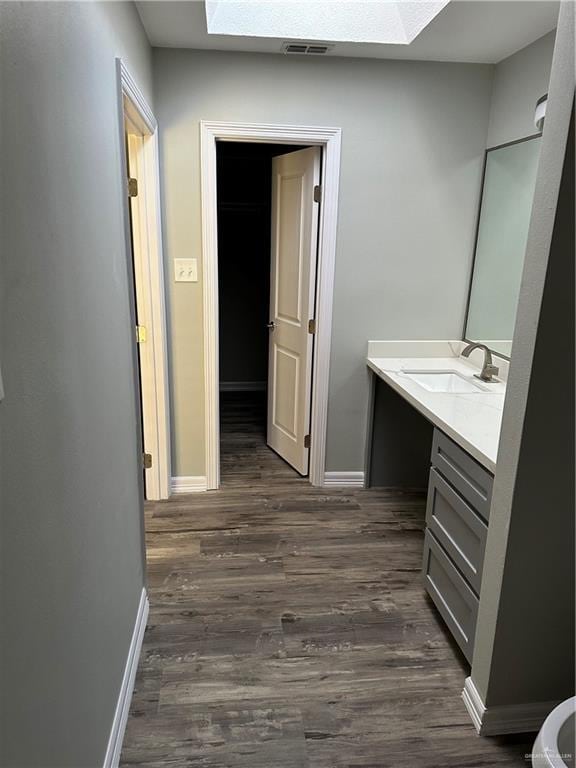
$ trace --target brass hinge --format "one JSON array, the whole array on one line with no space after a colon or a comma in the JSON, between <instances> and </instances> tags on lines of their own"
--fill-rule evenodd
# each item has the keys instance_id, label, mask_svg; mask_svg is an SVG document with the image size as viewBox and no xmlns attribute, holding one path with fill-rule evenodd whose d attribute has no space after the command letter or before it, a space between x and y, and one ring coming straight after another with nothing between
<instances>
[{"instance_id":1,"label":"brass hinge","mask_svg":"<svg viewBox=\"0 0 576 768\"><path fill-rule=\"evenodd\" d=\"M152 466L152 454L148 453L143 453L143 467L146 469L150 469Z\"/></svg>"},{"instance_id":2,"label":"brass hinge","mask_svg":"<svg viewBox=\"0 0 576 768\"><path fill-rule=\"evenodd\" d=\"M128 193L129 197L136 197L138 194L138 180L135 178L128 178Z\"/></svg>"},{"instance_id":3,"label":"brass hinge","mask_svg":"<svg viewBox=\"0 0 576 768\"><path fill-rule=\"evenodd\" d=\"M322 194L322 189L321 185L315 185L314 187L314 191L313 196L314 202L320 203L321 202Z\"/></svg>"},{"instance_id":4,"label":"brass hinge","mask_svg":"<svg viewBox=\"0 0 576 768\"><path fill-rule=\"evenodd\" d=\"M304 438L304 447L306 448L310 448L311 438L310 434L307 434Z\"/></svg>"},{"instance_id":5,"label":"brass hinge","mask_svg":"<svg viewBox=\"0 0 576 768\"><path fill-rule=\"evenodd\" d=\"M310 319L308 323L308 333L311 334L315 334L316 332L316 320L314 319Z\"/></svg>"},{"instance_id":6,"label":"brass hinge","mask_svg":"<svg viewBox=\"0 0 576 768\"><path fill-rule=\"evenodd\" d=\"M138 344L147 342L147 332L145 326L137 325L136 328L136 340Z\"/></svg>"}]
</instances>

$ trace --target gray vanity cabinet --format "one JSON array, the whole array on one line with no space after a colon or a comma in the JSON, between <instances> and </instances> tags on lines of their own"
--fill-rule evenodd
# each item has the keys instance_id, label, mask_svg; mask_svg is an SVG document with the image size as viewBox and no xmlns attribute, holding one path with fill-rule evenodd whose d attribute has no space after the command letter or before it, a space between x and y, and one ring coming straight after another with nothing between
<instances>
[{"instance_id":1,"label":"gray vanity cabinet","mask_svg":"<svg viewBox=\"0 0 576 768\"><path fill-rule=\"evenodd\" d=\"M432 448L431 463L475 510L487 521L488 520L493 481L493 475L482 466L463 449L441 431L435 427Z\"/></svg>"},{"instance_id":2,"label":"gray vanity cabinet","mask_svg":"<svg viewBox=\"0 0 576 768\"><path fill-rule=\"evenodd\" d=\"M478 606L478 598L431 532L427 530L425 535L424 558L423 567L427 591L467 659L471 663Z\"/></svg>"},{"instance_id":3,"label":"gray vanity cabinet","mask_svg":"<svg viewBox=\"0 0 576 768\"><path fill-rule=\"evenodd\" d=\"M491 495L493 476L454 442L436 428L434 433L427 504L423 572L426 589L468 660L471 661L472 656Z\"/></svg>"}]
</instances>

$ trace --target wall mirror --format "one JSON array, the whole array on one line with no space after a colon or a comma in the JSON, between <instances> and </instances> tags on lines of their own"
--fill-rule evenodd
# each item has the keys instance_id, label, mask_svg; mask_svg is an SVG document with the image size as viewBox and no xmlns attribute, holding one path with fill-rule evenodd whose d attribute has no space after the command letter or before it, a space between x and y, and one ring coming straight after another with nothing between
<instances>
[{"instance_id":1,"label":"wall mirror","mask_svg":"<svg viewBox=\"0 0 576 768\"><path fill-rule=\"evenodd\" d=\"M510 358L514 326L536 178L541 139L538 135L490 149L486 154L482 193L464 336L465 340L484 343L496 354Z\"/></svg>"}]
</instances>

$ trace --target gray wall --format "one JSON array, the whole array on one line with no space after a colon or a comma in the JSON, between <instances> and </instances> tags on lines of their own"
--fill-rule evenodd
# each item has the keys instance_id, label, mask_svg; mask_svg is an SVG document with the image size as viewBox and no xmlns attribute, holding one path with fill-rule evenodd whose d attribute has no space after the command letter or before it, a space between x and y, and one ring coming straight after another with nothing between
<instances>
[{"instance_id":1,"label":"gray wall","mask_svg":"<svg viewBox=\"0 0 576 768\"><path fill-rule=\"evenodd\" d=\"M573 694L574 672L574 208L574 6L566 1L562 8L550 84L550 96L544 132L516 324L489 527L472 672L472 678L488 707L503 704L523 704L559 700Z\"/></svg>"},{"instance_id":2,"label":"gray wall","mask_svg":"<svg viewBox=\"0 0 576 768\"><path fill-rule=\"evenodd\" d=\"M537 133L534 123L534 113L537 100L548 92L548 88L555 35L553 31L499 63L495 68L487 146L492 147Z\"/></svg>"},{"instance_id":3,"label":"gray wall","mask_svg":"<svg viewBox=\"0 0 576 768\"><path fill-rule=\"evenodd\" d=\"M492 72L491 66L345 59L305 59L266 55L155 49L154 58L157 111L160 125L165 212L164 229L166 258L201 257L200 212L199 123L200 119L338 126L342 127L342 159L328 423L327 470L362 470L367 401L366 344L368 339L459 338L462 329L488 120ZM202 324L202 279L196 284L170 284L174 460L173 475L204 475Z\"/></svg>"},{"instance_id":4,"label":"gray wall","mask_svg":"<svg viewBox=\"0 0 576 768\"><path fill-rule=\"evenodd\" d=\"M115 68L115 56L122 55L149 99L151 94L150 51L134 6L122 3L4 3L0 6L1 96L1 330L0 353L6 396L0 404L2 584L2 766L81 768L102 765L144 578L130 320Z\"/></svg>"}]
</instances>

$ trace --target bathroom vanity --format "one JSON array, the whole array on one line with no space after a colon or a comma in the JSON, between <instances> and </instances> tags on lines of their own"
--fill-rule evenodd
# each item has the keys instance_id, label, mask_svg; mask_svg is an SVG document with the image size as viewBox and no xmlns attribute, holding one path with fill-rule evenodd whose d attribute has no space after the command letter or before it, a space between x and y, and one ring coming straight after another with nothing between
<instances>
[{"instance_id":1,"label":"bathroom vanity","mask_svg":"<svg viewBox=\"0 0 576 768\"><path fill-rule=\"evenodd\" d=\"M370 390L365 475L367 486L428 489L422 577L427 591L467 659L472 660L490 510L512 340L540 148L540 134L488 149L486 156L475 248L462 341L368 341L367 363L370 373ZM492 376L491 351L498 356L499 375L496 381L481 381L477 375ZM469 342L481 342L485 351L473 350Z\"/></svg>"},{"instance_id":2,"label":"bathroom vanity","mask_svg":"<svg viewBox=\"0 0 576 768\"><path fill-rule=\"evenodd\" d=\"M368 486L384 485L427 489L426 527L423 560L423 579L427 591L467 659L471 661L472 657L493 482L505 391L504 381L485 383L475 377L480 368L477 355L471 362L461 357L463 342L370 342L367 363L371 373L371 387L366 476Z\"/></svg>"}]
</instances>

